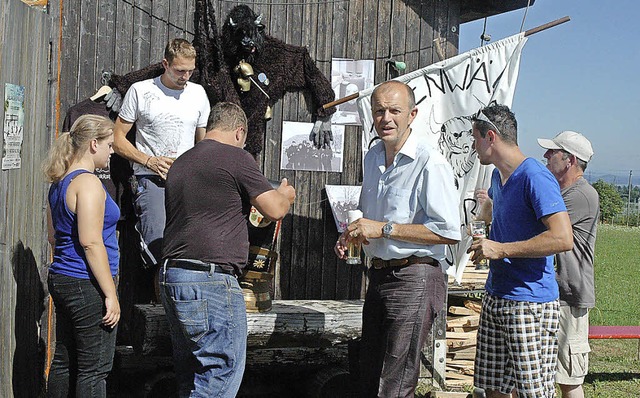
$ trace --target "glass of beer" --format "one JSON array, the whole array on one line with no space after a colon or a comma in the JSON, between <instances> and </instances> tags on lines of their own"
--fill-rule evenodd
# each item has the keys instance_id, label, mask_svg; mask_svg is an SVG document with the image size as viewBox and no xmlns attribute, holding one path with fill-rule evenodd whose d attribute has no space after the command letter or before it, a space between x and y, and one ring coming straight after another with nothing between
<instances>
[{"instance_id":1,"label":"glass of beer","mask_svg":"<svg viewBox=\"0 0 640 398\"><path fill-rule=\"evenodd\" d=\"M361 244L351 241L348 244L346 264L361 264ZM348 223L350 224L354 222L360 218L362 218L363 214L360 210L349 210L348 213Z\"/></svg>"},{"instance_id":2,"label":"glass of beer","mask_svg":"<svg viewBox=\"0 0 640 398\"><path fill-rule=\"evenodd\" d=\"M472 238L476 239L481 238L485 238L486 236L486 226L485 221L479 220L475 220L477 221L472 221L471 228L471 232Z\"/></svg>"},{"instance_id":3,"label":"glass of beer","mask_svg":"<svg viewBox=\"0 0 640 398\"><path fill-rule=\"evenodd\" d=\"M485 221L479 220L475 220L477 221L472 221L471 226L471 235L474 240L486 237L486 226ZM489 265L487 259L481 259L476 265L476 270L484 270L488 269Z\"/></svg>"}]
</instances>

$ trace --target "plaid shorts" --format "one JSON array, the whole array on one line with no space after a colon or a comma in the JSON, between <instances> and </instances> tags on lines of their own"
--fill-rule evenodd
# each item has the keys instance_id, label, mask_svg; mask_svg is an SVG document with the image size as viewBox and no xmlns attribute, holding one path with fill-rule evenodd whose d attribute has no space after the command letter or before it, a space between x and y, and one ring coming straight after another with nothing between
<instances>
[{"instance_id":1,"label":"plaid shorts","mask_svg":"<svg viewBox=\"0 0 640 398\"><path fill-rule=\"evenodd\" d=\"M508 394L515 388L519 398L555 398L555 378L558 350L557 334L559 326L559 300L545 303L520 302L493 296L486 294L483 299L477 342L474 382L476 387Z\"/></svg>"}]
</instances>

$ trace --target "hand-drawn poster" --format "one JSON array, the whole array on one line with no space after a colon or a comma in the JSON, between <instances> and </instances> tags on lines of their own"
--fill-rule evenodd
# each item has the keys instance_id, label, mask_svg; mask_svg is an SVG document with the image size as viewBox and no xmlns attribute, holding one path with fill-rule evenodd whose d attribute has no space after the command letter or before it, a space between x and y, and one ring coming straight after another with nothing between
<instances>
[{"instance_id":1,"label":"hand-drawn poster","mask_svg":"<svg viewBox=\"0 0 640 398\"><path fill-rule=\"evenodd\" d=\"M521 33L456 56L394 79L407 83L414 91L418 113L411 126L413 131L442 152L451 165L455 176L455 185L460 197L460 208L462 240L459 244L450 246L444 263L448 273L454 275L458 283L470 256L465 252L473 240L465 228L477 212L477 203L474 197L475 189L488 189L493 166L480 166L473 144L471 118L480 109L494 102L508 106L512 104L519 68L521 51L527 40ZM376 135L371 114L371 89L360 93L357 103L363 126L363 152L366 152L368 143Z\"/></svg>"},{"instance_id":2,"label":"hand-drawn poster","mask_svg":"<svg viewBox=\"0 0 640 398\"><path fill-rule=\"evenodd\" d=\"M17 169L21 167L21 149L23 140L25 87L8 83L5 83L4 118L3 135L2 170Z\"/></svg>"},{"instance_id":3,"label":"hand-drawn poster","mask_svg":"<svg viewBox=\"0 0 640 398\"><path fill-rule=\"evenodd\" d=\"M323 142L318 142L318 147L310 137L315 124L300 122L284 121L282 129L281 169L292 170L322 171L335 172L342 172L343 166L344 126L336 125L331 125L331 131L322 132Z\"/></svg>"},{"instance_id":4,"label":"hand-drawn poster","mask_svg":"<svg viewBox=\"0 0 640 398\"><path fill-rule=\"evenodd\" d=\"M333 185L325 185L328 200L329 200L338 232L343 233L347 226L347 212L350 210L354 210L358 208L361 190L361 186Z\"/></svg>"}]
</instances>

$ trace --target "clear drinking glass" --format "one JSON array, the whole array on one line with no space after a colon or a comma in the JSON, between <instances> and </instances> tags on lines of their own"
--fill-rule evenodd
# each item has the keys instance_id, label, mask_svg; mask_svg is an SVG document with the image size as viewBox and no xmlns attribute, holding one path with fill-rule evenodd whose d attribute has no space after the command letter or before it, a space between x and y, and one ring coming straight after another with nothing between
<instances>
[{"instance_id":1,"label":"clear drinking glass","mask_svg":"<svg viewBox=\"0 0 640 398\"><path fill-rule=\"evenodd\" d=\"M477 221L472 221L471 226L471 235L474 240L486 237L486 226L485 221L479 220L475 220ZM489 264L487 259L481 259L476 265L476 270L484 270L489 268Z\"/></svg>"},{"instance_id":2,"label":"clear drinking glass","mask_svg":"<svg viewBox=\"0 0 640 398\"><path fill-rule=\"evenodd\" d=\"M472 221L471 228L471 234L473 238L485 238L486 236L486 226L485 221L479 220L475 221Z\"/></svg>"},{"instance_id":3,"label":"clear drinking glass","mask_svg":"<svg viewBox=\"0 0 640 398\"><path fill-rule=\"evenodd\" d=\"M346 264L361 264L361 244L350 241L348 245ZM350 224L354 222L360 218L362 218L363 214L360 210L349 210L348 213L348 223Z\"/></svg>"}]
</instances>

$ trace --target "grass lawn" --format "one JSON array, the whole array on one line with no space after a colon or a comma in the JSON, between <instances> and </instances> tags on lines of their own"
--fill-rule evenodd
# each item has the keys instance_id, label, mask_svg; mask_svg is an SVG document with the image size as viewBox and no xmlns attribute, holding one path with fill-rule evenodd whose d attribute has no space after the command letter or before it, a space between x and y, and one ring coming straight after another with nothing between
<instances>
[{"instance_id":1,"label":"grass lawn","mask_svg":"<svg viewBox=\"0 0 640 398\"><path fill-rule=\"evenodd\" d=\"M607 225L600 225L596 243L595 275L596 279L596 307L590 312L590 322L594 325L640 325L640 228L632 228ZM617 398L640 397L640 348L638 340L591 340L590 370L584 385L586 398Z\"/></svg>"}]
</instances>

